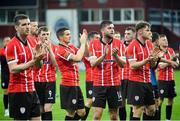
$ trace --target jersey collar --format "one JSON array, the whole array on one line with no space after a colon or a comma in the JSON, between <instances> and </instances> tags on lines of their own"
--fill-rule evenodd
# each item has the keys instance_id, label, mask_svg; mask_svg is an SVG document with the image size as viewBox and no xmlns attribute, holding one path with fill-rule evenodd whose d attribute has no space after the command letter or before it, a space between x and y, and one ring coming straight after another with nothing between
<instances>
[{"instance_id":1,"label":"jersey collar","mask_svg":"<svg viewBox=\"0 0 180 121\"><path fill-rule=\"evenodd\" d=\"M113 41L113 38L111 39L109 43L106 43L102 41L102 38L100 38L100 42L105 45L108 44L110 45Z\"/></svg>"},{"instance_id":2,"label":"jersey collar","mask_svg":"<svg viewBox=\"0 0 180 121\"><path fill-rule=\"evenodd\" d=\"M145 43L143 44L137 37L136 39L140 45L141 44L144 48L146 44Z\"/></svg>"},{"instance_id":3,"label":"jersey collar","mask_svg":"<svg viewBox=\"0 0 180 121\"><path fill-rule=\"evenodd\" d=\"M17 34L15 35L18 40L24 45L26 46L27 44L27 37L25 40L21 40Z\"/></svg>"}]
</instances>

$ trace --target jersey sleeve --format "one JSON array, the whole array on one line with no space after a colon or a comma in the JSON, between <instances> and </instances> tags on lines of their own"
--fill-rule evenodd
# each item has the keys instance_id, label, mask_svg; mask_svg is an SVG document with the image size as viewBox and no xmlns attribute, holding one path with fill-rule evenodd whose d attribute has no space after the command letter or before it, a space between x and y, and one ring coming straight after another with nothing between
<instances>
[{"instance_id":1,"label":"jersey sleeve","mask_svg":"<svg viewBox=\"0 0 180 121\"><path fill-rule=\"evenodd\" d=\"M5 51L6 57L8 64L17 63L18 62L18 58L17 49L15 45L11 43L9 44L8 44Z\"/></svg>"},{"instance_id":2,"label":"jersey sleeve","mask_svg":"<svg viewBox=\"0 0 180 121\"><path fill-rule=\"evenodd\" d=\"M56 58L60 58L59 57L65 60L69 61L71 56L74 55L68 51L64 48L63 47L59 47L55 54Z\"/></svg>"}]
</instances>

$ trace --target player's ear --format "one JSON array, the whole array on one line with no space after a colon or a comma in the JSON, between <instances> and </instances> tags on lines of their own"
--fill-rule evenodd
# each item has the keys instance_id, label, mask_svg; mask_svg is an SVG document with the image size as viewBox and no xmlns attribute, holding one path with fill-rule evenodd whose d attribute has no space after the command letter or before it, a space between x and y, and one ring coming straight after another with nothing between
<instances>
[{"instance_id":1,"label":"player's ear","mask_svg":"<svg viewBox=\"0 0 180 121\"><path fill-rule=\"evenodd\" d=\"M15 30L17 31L18 30L18 26L16 24L15 26Z\"/></svg>"}]
</instances>

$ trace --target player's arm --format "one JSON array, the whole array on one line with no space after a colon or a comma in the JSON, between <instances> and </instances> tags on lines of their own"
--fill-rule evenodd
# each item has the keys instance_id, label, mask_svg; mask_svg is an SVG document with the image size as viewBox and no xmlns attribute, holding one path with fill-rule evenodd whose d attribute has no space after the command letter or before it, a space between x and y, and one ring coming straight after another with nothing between
<instances>
[{"instance_id":1,"label":"player's arm","mask_svg":"<svg viewBox=\"0 0 180 121\"><path fill-rule=\"evenodd\" d=\"M53 52L52 48L51 46L48 50L49 52L50 58L54 67L58 68L58 65L56 61L55 56Z\"/></svg>"},{"instance_id":2,"label":"player's arm","mask_svg":"<svg viewBox=\"0 0 180 121\"><path fill-rule=\"evenodd\" d=\"M53 46L50 41L51 40L46 40L45 42L45 46L47 47L44 47L48 49L47 50L49 53L50 58L52 63L54 67L58 68L58 65L56 60L55 57L54 53L52 48Z\"/></svg>"},{"instance_id":3,"label":"player's arm","mask_svg":"<svg viewBox=\"0 0 180 121\"><path fill-rule=\"evenodd\" d=\"M107 46L105 46L103 55L102 55L99 57L94 56L90 56L89 61L90 59L90 63L92 67L99 66L97 65L101 64L106 57L108 53L108 49Z\"/></svg>"},{"instance_id":4,"label":"player's arm","mask_svg":"<svg viewBox=\"0 0 180 121\"><path fill-rule=\"evenodd\" d=\"M32 60L26 63L21 64L13 63L8 62L10 63L8 63L10 71L10 72L16 74L14 73L19 73L29 68L30 67L31 67L35 64L35 60Z\"/></svg>"},{"instance_id":5,"label":"player's arm","mask_svg":"<svg viewBox=\"0 0 180 121\"><path fill-rule=\"evenodd\" d=\"M81 45L79 49L76 54L72 54L72 52L69 56L69 60L71 60L77 62L81 61L84 55L84 54L86 47L87 36L87 32L84 28L83 33L80 38L80 41Z\"/></svg>"},{"instance_id":6,"label":"player's arm","mask_svg":"<svg viewBox=\"0 0 180 121\"><path fill-rule=\"evenodd\" d=\"M113 56L120 67L124 67L124 66L126 62L125 60L121 59L121 58L118 54L118 49L117 48L113 48L112 53Z\"/></svg>"},{"instance_id":7,"label":"player's arm","mask_svg":"<svg viewBox=\"0 0 180 121\"><path fill-rule=\"evenodd\" d=\"M91 66L94 67L102 63L104 59L106 56L106 54L103 54L103 55L97 58L96 56L92 56L89 58Z\"/></svg>"},{"instance_id":8,"label":"player's arm","mask_svg":"<svg viewBox=\"0 0 180 121\"><path fill-rule=\"evenodd\" d=\"M160 62L161 61L161 63L159 65L159 67L163 69L169 66L172 66L174 68L178 67L178 63L174 61L165 59L166 58L161 58Z\"/></svg>"},{"instance_id":9,"label":"player's arm","mask_svg":"<svg viewBox=\"0 0 180 121\"><path fill-rule=\"evenodd\" d=\"M146 64L150 61L152 57L150 56L147 58L141 61L137 61L137 54L138 52L136 50L136 46L132 45L129 45L128 49L127 50L127 57L131 68L134 69L138 69Z\"/></svg>"},{"instance_id":10,"label":"player's arm","mask_svg":"<svg viewBox=\"0 0 180 121\"><path fill-rule=\"evenodd\" d=\"M6 57L8 61L9 68L11 73L18 73L23 71L29 68L30 67L31 67L37 63L43 58L45 53L41 49L37 50L35 50L35 53L37 54L33 55L33 56L32 60L31 60L26 63L24 63L18 64L18 60L16 56L18 54L16 53L18 52L14 51L16 47L10 47L12 46L8 47L6 48L8 48L6 53Z\"/></svg>"},{"instance_id":11,"label":"player's arm","mask_svg":"<svg viewBox=\"0 0 180 121\"><path fill-rule=\"evenodd\" d=\"M129 60L130 67L133 69L138 69L143 66L149 62L149 58L147 58L142 61L137 62L136 60Z\"/></svg>"}]
</instances>

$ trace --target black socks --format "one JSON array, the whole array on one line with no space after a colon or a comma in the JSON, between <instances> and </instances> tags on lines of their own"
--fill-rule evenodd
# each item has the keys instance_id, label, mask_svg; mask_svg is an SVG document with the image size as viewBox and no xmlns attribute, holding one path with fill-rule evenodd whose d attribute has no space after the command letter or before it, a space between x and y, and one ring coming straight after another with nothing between
<instances>
[{"instance_id":1,"label":"black socks","mask_svg":"<svg viewBox=\"0 0 180 121\"><path fill-rule=\"evenodd\" d=\"M126 117L127 113L126 112L126 108L124 107L120 108L119 109L119 119L122 120L126 120Z\"/></svg>"}]
</instances>

